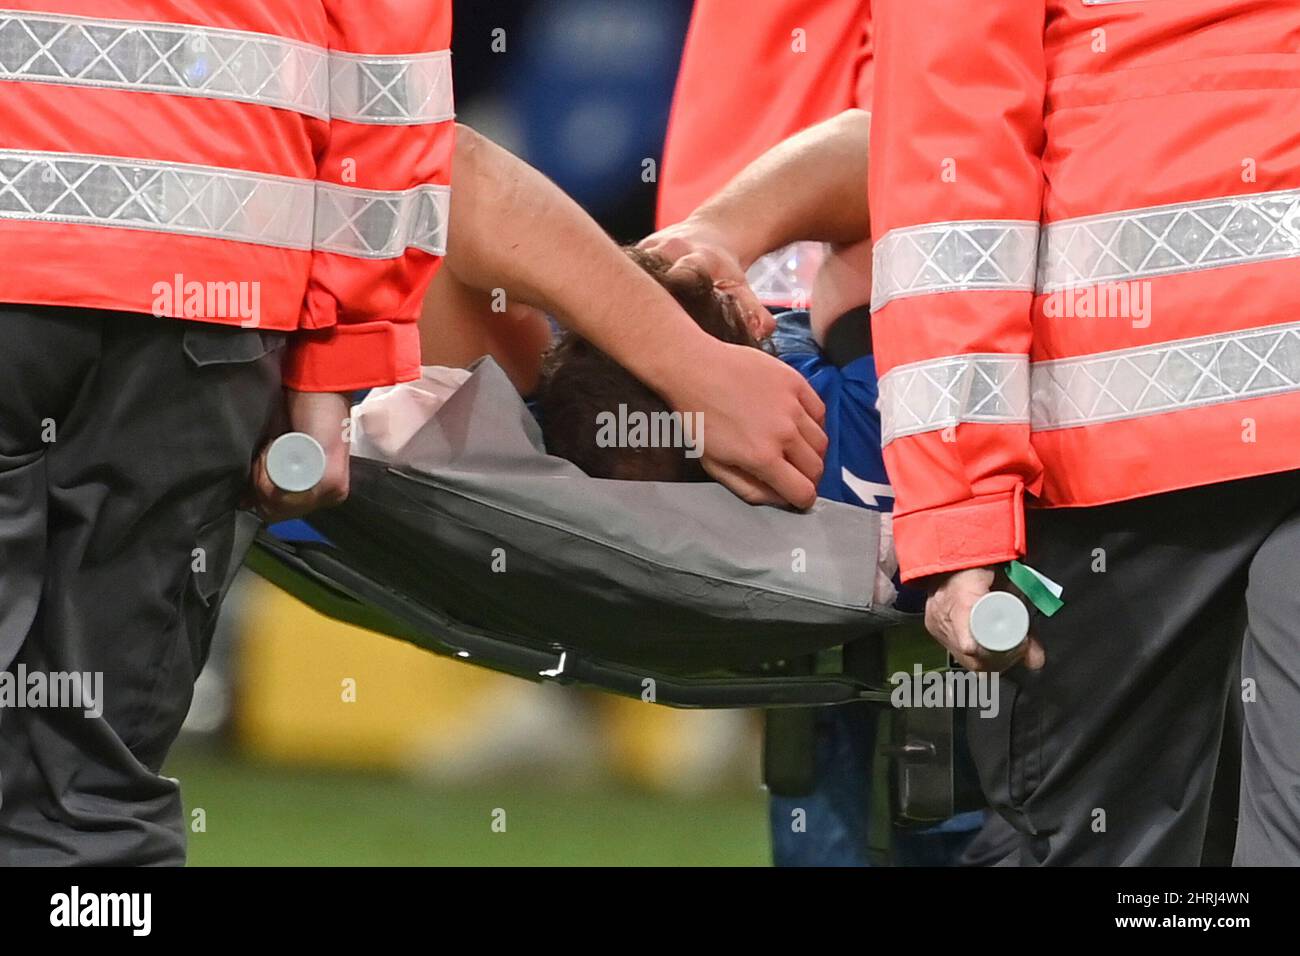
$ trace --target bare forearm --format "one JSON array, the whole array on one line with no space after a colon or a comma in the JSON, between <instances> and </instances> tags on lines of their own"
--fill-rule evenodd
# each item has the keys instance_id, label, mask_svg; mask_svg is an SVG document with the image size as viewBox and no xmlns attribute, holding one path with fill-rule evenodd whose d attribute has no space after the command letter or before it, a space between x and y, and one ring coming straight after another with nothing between
<instances>
[{"instance_id":1,"label":"bare forearm","mask_svg":"<svg viewBox=\"0 0 1300 956\"><path fill-rule=\"evenodd\" d=\"M576 204L539 173L468 129L459 133L453 172L454 189L446 265L468 288L505 288L508 296L551 312L657 392L675 410L700 414L709 424L702 460L705 471L748 502L808 506L814 503L826 445L823 403L796 371L760 350L727 344L705 333L657 282L633 263Z\"/></svg>"},{"instance_id":2,"label":"bare forearm","mask_svg":"<svg viewBox=\"0 0 1300 956\"><path fill-rule=\"evenodd\" d=\"M746 269L760 256L800 239L848 244L866 239L870 231L867 196L868 151L871 115L854 108L801 132L772 148L739 173L730 183L693 213L690 219L701 221L726 237L728 246Z\"/></svg>"},{"instance_id":3,"label":"bare forearm","mask_svg":"<svg viewBox=\"0 0 1300 956\"><path fill-rule=\"evenodd\" d=\"M655 388L674 365L673 357L685 343L709 339L654 280L640 270L584 211L543 174L471 130L460 129L453 171L454 191L445 267L468 287L487 290L502 288L509 299L547 310Z\"/></svg>"}]
</instances>

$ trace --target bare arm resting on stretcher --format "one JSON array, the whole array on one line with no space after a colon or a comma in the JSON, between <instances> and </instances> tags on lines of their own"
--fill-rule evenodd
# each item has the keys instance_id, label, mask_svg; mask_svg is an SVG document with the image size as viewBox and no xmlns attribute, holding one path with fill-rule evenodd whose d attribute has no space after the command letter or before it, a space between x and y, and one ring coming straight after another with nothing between
<instances>
[{"instance_id":1,"label":"bare arm resting on stretcher","mask_svg":"<svg viewBox=\"0 0 1300 956\"><path fill-rule=\"evenodd\" d=\"M445 271L451 273L433 295L474 299L473 293L504 289L507 302L533 306L551 313L630 371L678 411L701 412L707 425L702 463L707 473L750 503L790 503L802 508L813 504L825 443L822 402L797 373L760 351L728 344L705 333L654 279L636 266L573 201L541 174L471 130L459 127L453 173L454 190ZM437 306L425 318L428 338L437 339ZM683 352L690 352L694 361L681 362Z\"/></svg>"}]
</instances>

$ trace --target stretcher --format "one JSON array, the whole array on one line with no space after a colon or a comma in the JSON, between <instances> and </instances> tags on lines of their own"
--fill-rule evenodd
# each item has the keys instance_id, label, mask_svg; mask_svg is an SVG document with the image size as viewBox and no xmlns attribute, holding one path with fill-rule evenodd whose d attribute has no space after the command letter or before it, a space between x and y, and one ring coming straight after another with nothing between
<instances>
[{"instance_id":1,"label":"stretcher","mask_svg":"<svg viewBox=\"0 0 1300 956\"><path fill-rule=\"evenodd\" d=\"M291 537L260 530L246 562L253 570L327 616L414 644L425 650L530 680L579 685L675 707L764 709L770 714L766 766L769 785L781 792L806 791L811 771L810 722L795 709L863 701L888 704L891 647L920 640L914 616L872 603L880 535L878 513L823 499L805 513L745 504L719 485L614 481L589 478L569 462L545 454L538 425L502 371L488 358L385 460L353 456L350 497L344 505L311 516L311 535ZM940 760L950 774L949 746L930 742L907 758L913 763ZM952 798L949 792L928 809L911 800L924 819L942 819ZM889 745L906 757L906 734Z\"/></svg>"}]
</instances>

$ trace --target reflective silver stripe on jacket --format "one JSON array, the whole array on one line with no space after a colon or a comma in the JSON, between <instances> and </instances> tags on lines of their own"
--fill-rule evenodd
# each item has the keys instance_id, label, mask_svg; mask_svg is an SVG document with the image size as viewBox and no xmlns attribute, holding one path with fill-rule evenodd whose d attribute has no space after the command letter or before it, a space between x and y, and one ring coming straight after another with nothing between
<instances>
[{"instance_id":1,"label":"reflective silver stripe on jacket","mask_svg":"<svg viewBox=\"0 0 1300 956\"><path fill-rule=\"evenodd\" d=\"M206 166L59 153L0 150L0 218L138 229L306 250L311 249L315 194L314 182Z\"/></svg>"},{"instance_id":2,"label":"reflective silver stripe on jacket","mask_svg":"<svg viewBox=\"0 0 1300 956\"><path fill-rule=\"evenodd\" d=\"M156 231L303 250L317 250L368 259L394 259L413 247L437 256L445 254L450 194L449 187L423 186L404 191L373 191L207 166L59 153L0 150L0 219L52 222Z\"/></svg>"},{"instance_id":3,"label":"reflective silver stripe on jacket","mask_svg":"<svg viewBox=\"0 0 1300 956\"><path fill-rule=\"evenodd\" d=\"M1186 202L1059 221L1044 227L1039 268L1039 291L1048 293L1082 285L1121 282L1273 260L1300 257L1300 189Z\"/></svg>"},{"instance_id":4,"label":"reflective silver stripe on jacket","mask_svg":"<svg viewBox=\"0 0 1300 956\"><path fill-rule=\"evenodd\" d=\"M1035 432L1145 417L1223 403L1300 392L1300 326L1300 322L1210 335L1078 357L1031 363L1021 356L979 355L953 356L897 367L880 379L880 406L884 444L904 435L940 430L963 422L1015 424L1029 420ZM1025 369L1030 392L1028 417L1020 393L1026 382Z\"/></svg>"},{"instance_id":5,"label":"reflective silver stripe on jacket","mask_svg":"<svg viewBox=\"0 0 1300 956\"><path fill-rule=\"evenodd\" d=\"M388 259L400 256L410 247L438 256L445 255L451 189L443 186L423 186L402 192L384 192L318 184L317 194L314 248L319 251L370 259Z\"/></svg>"},{"instance_id":6,"label":"reflective silver stripe on jacket","mask_svg":"<svg viewBox=\"0 0 1300 956\"><path fill-rule=\"evenodd\" d=\"M878 408L882 418L882 443L886 444L900 437L941 430L963 423L1024 424L1029 423L1029 356L990 353L951 356L898 366L880 378Z\"/></svg>"},{"instance_id":7,"label":"reflective silver stripe on jacket","mask_svg":"<svg viewBox=\"0 0 1300 956\"><path fill-rule=\"evenodd\" d=\"M1033 291L1037 266L1039 227L1037 223L1024 221L961 221L930 224L892 230L877 243L873 252L872 310L879 310L895 299L919 295L978 290Z\"/></svg>"},{"instance_id":8,"label":"reflective silver stripe on jacket","mask_svg":"<svg viewBox=\"0 0 1300 956\"><path fill-rule=\"evenodd\" d=\"M1034 363L1032 370L1032 422L1035 430L1067 428L1179 411L1209 405L1300 391L1300 322L1224 333L1079 357Z\"/></svg>"},{"instance_id":9,"label":"reflective silver stripe on jacket","mask_svg":"<svg viewBox=\"0 0 1300 956\"><path fill-rule=\"evenodd\" d=\"M331 102L330 112L333 118L358 123L392 125L418 125L435 123L455 118L450 51L415 56L365 56L331 53L329 61Z\"/></svg>"},{"instance_id":10,"label":"reflective silver stripe on jacket","mask_svg":"<svg viewBox=\"0 0 1300 956\"><path fill-rule=\"evenodd\" d=\"M326 51L319 47L265 34L190 25L101 19L0 9L0 80L40 82L231 100L291 110L322 119L329 119L329 70Z\"/></svg>"}]
</instances>

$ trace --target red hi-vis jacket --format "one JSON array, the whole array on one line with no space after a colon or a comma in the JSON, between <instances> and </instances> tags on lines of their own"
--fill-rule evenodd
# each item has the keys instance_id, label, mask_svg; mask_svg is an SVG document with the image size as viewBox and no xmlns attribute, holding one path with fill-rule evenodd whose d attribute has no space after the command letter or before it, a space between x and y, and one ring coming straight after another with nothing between
<instances>
[{"instance_id":1,"label":"red hi-vis jacket","mask_svg":"<svg viewBox=\"0 0 1300 956\"><path fill-rule=\"evenodd\" d=\"M943 0L874 0L876 78L870 184L875 249L873 305L886 462L897 497L894 532L905 578L1003 562L1025 552L1023 505L1088 506L1300 467L1300 65L1300 4L1293 0L1013 0L960 4Z\"/></svg>"},{"instance_id":2,"label":"red hi-vis jacket","mask_svg":"<svg viewBox=\"0 0 1300 956\"><path fill-rule=\"evenodd\" d=\"M660 228L679 222L764 152L797 132L853 107L869 108L872 82L872 53L869 0L696 0L680 68L666 143L658 200L657 223ZM795 284L808 289L824 254L820 243L799 243L759 260L750 272L750 284L768 305L790 305L795 299Z\"/></svg>"},{"instance_id":3,"label":"red hi-vis jacket","mask_svg":"<svg viewBox=\"0 0 1300 956\"><path fill-rule=\"evenodd\" d=\"M660 228L681 221L754 159L793 134L852 107L869 108L871 92L870 0L696 0L678 75L658 197L657 221Z\"/></svg>"},{"instance_id":4,"label":"red hi-vis jacket","mask_svg":"<svg viewBox=\"0 0 1300 956\"><path fill-rule=\"evenodd\" d=\"M285 384L306 391L342 391L414 379L419 369L418 319L423 295L445 251L454 128L450 62L451 0L8 0L0 5L0 289L0 301L131 311L296 332L285 361Z\"/></svg>"}]
</instances>

